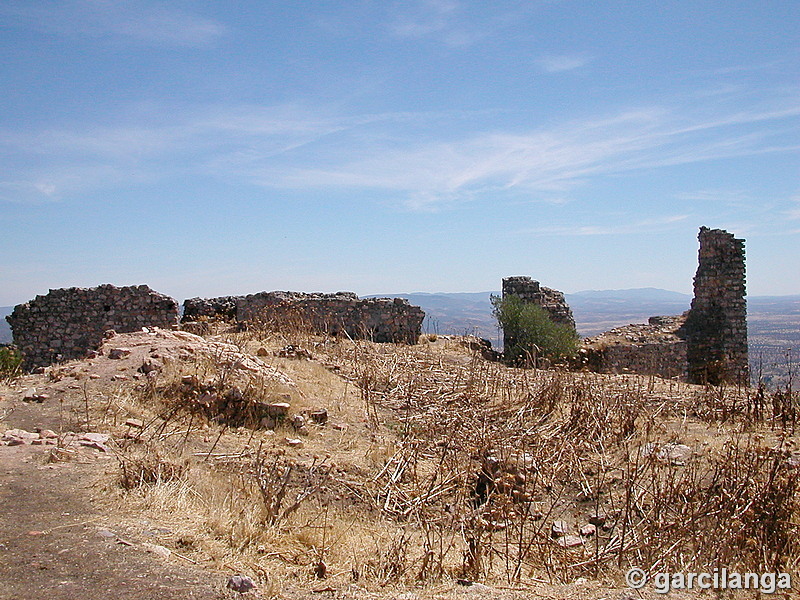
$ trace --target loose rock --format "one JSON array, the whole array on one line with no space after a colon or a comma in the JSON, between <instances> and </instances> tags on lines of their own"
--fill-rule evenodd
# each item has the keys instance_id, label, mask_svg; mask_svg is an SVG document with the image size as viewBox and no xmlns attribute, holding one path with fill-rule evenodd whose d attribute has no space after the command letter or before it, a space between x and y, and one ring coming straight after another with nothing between
<instances>
[{"instance_id":1,"label":"loose rock","mask_svg":"<svg viewBox=\"0 0 800 600\"><path fill-rule=\"evenodd\" d=\"M27 402L29 403L33 402L38 403L42 403L50 398L50 396L46 394L39 394L33 393L35 394L30 394L23 397L23 402Z\"/></svg>"},{"instance_id":2,"label":"loose rock","mask_svg":"<svg viewBox=\"0 0 800 600\"><path fill-rule=\"evenodd\" d=\"M566 548L571 548L580 546L584 544L584 541L581 537L573 535L564 535L556 540L556 543L560 546Z\"/></svg>"},{"instance_id":3,"label":"loose rock","mask_svg":"<svg viewBox=\"0 0 800 600\"><path fill-rule=\"evenodd\" d=\"M149 543L143 543L142 546L146 551L155 554L160 557L165 559L170 557L172 553L170 549L160 545Z\"/></svg>"},{"instance_id":4,"label":"loose rock","mask_svg":"<svg viewBox=\"0 0 800 600\"><path fill-rule=\"evenodd\" d=\"M557 520L559 521L554 521L551 527L551 537L555 538L567 535L571 529L568 523L562 520Z\"/></svg>"},{"instance_id":5,"label":"loose rock","mask_svg":"<svg viewBox=\"0 0 800 600\"><path fill-rule=\"evenodd\" d=\"M229 577L226 587L241 594L244 594L256 588L255 584L251 578L247 576L239 574Z\"/></svg>"},{"instance_id":6,"label":"loose rock","mask_svg":"<svg viewBox=\"0 0 800 600\"><path fill-rule=\"evenodd\" d=\"M291 407L289 403L285 402L275 402L267 405L267 413L270 417L277 418L285 418L288 414Z\"/></svg>"},{"instance_id":7,"label":"loose rock","mask_svg":"<svg viewBox=\"0 0 800 600\"><path fill-rule=\"evenodd\" d=\"M309 414L310 419L315 423L322 425L326 424L328 419L328 413L327 409L322 408L317 410L311 411Z\"/></svg>"}]
</instances>

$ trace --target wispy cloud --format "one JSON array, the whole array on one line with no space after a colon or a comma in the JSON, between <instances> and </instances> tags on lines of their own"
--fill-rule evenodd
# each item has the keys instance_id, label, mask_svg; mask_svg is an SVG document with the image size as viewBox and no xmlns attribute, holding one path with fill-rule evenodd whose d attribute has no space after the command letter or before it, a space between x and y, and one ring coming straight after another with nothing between
<instances>
[{"instance_id":1,"label":"wispy cloud","mask_svg":"<svg viewBox=\"0 0 800 600\"><path fill-rule=\"evenodd\" d=\"M466 8L458 0L413 0L408 2L399 2L389 18L388 27L390 34L398 38L417 39L430 39L451 48L464 48L469 47L504 30L517 26L532 9L533 5L523 3L501 7L495 4L486 4L481 15L477 13L481 5L471 4Z\"/></svg>"},{"instance_id":2,"label":"wispy cloud","mask_svg":"<svg viewBox=\"0 0 800 600\"><path fill-rule=\"evenodd\" d=\"M403 13L397 16L390 26L391 31L396 35L402 37L418 38L442 31L452 25L452 18L458 9L458 4L450 0L424 0L417 3L408 5Z\"/></svg>"},{"instance_id":3,"label":"wispy cloud","mask_svg":"<svg viewBox=\"0 0 800 600\"><path fill-rule=\"evenodd\" d=\"M592 60L589 56L578 54L573 55L545 55L536 60L536 64L543 70L549 73L556 73L568 71L580 68L588 64Z\"/></svg>"},{"instance_id":4,"label":"wispy cloud","mask_svg":"<svg viewBox=\"0 0 800 600\"><path fill-rule=\"evenodd\" d=\"M31 181L0 181L0 199L7 202L22 203L31 201L52 200L57 199L57 187L51 183Z\"/></svg>"},{"instance_id":5,"label":"wispy cloud","mask_svg":"<svg viewBox=\"0 0 800 600\"><path fill-rule=\"evenodd\" d=\"M11 0L0 5L0 18L7 25L25 26L49 33L72 36L81 35L96 37L118 37L156 45L199 46L214 41L226 32L226 27L217 21L164 4L160 4L146 0L123 2L119 0L59 0L45 4Z\"/></svg>"},{"instance_id":6,"label":"wispy cloud","mask_svg":"<svg viewBox=\"0 0 800 600\"><path fill-rule=\"evenodd\" d=\"M690 216L685 214L669 215L653 219L641 220L637 222L611 225L577 225L553 226L521 229L512 233L516 235L553 236L593 236L624 235L661 232L670 230L673 225L685 222Z\"/></svg>"},{"instance_id":7,"label":"wispy cloud","mask_svg":"<svg viewBox=\"0 0 800 600\"><path fill-rule=\"evenodd\" d=\"M704 202L705 203L733 203L737 204L748 199L747 193L742 190L716 189L699 189L675 194L675 198L680 200Z\"/></svg>"},{"instance_id":8,"label":"wispy cloud","mask_svg":"<svg viewBox=\"0 0 800 600\"><path fill-rule=\"evenodd\" d=\"M324 166L295 164L275 169L265 163L253 162L245 168L262 181L281 186L334 186L393 190L407 194L409 205L417 208L471 198L481 194L509 192L552 195L571 189L589 177L764 153L787 151L791 148L769 143L767 134L743 134L728 126L760 122L766 118L765 113L757 112L703 122L699 120L687 125L685 116L661 109L629 111L608 119L588 120L526 133L480 132L459 139L441 140L400 147L388 141L384 147L361 150L355 147ZM786 112L772 113L777 124Z\"/></svg>"},{"instance_id":9,"label":"wispy cloud","mask_svg":"<svg viewBox=\"0 0 800 600\"><path fill-rule=\"evenodd\" d=\"M305 190L324 188L375 190L403 200L410 209L430 209L489 196L501 200L562 198L594 177L744 156L793 151L794 146L782 142L796 127L800 106L693 117L689 109L645 108L625 111L611 117L582 120L526 131L508 122L508 115L476 115L471 133L451 135L447 123L466 121L463 114L394 113L339 116L317 109L288 106L222 106L182 112L182 117L166 124L153 114L151 123L32 132L0 132L0 156L15 157L7 172L17 172L14 182L47 197L105 184L116 177L139 177L152 180L167 179L177 173L245 182L266 187ZM693 192L698 199L713 197L711 190Z\"/></svg>"}]
</instances>

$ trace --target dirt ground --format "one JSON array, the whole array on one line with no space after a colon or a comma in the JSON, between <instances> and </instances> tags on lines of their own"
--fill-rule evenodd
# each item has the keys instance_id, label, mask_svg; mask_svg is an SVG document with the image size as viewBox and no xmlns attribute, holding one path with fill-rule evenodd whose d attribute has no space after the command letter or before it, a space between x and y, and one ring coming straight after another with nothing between
<instances>
[{"instance_id":1,"label":"dirt ground","mask_svg":"<svg viewBox=\"0 0 800 600\"><path fill-rule=\"evenodd\" d=\"M225 589L226 576L220 573L210 577L206 571L178 559L166 560L147 550L146 544L158 544L161 533L157 527L145 524L133 531L112 515L95 509L98 475L117 470L117 462L112 455L94 448L79 446L65 460L51 460L51 452L56 446L37 445L0 446L0 600L26 600L31 598L70 599L100 596L111 599L208 599L231 598L231 593ZM41 403L25 403L19 397L25 393L7 389L0 403L3 429L49 429L57 432L64 424L57 395L64 392L46 384L43 376L29 376L16 383L22 389L35 388L52 397Z\"/></svg>"},{"instance_id":2,"label":"dirt ground","mask_svg":"<svg viewBox=\"0 0 800 600\"><path fill-rule=\"evenodd\" d=\"M214 362L228 362L247 372L262 372L291 397L293 405L314 410L322 394L335 428L322 429L305 438L305 453L329 453L341 464L354 468L370 454L363 449L371 443L379 454L381 448L367 428L356 388L322 364L238 353L237 349L182 333L149 333L125 335L108 341L100 356L49 368L46 373L21 377L0 386L0 436L14 429L58 435L51 443L0 445L0 600L104 598L115 599L206 599L241 598L421 600L431 598L450 600L459 598L625 600L665 597L650 590L641 592L610 584L580 579L566 585L534 584L523 587L468 585L453 581L423 588L369 590L343 578L312 582L300 579L261 583L254 592L240 594L225 588L230 576L240 571L240 565L207 558L202 552L182 547L177 515L156 520L144 512L131 512L115 482L120 472L114 444L132 431L127 419L144 419L135 406L124 401L126 390L148 381L140 366L151 360L163 367L206 353ZM200 433L193 449L236 451L254 442L241 432L230 431L219 444ZM79 439L87 432L110 436L108 443ZM109 359L109 350L118 346L130 350L120 359ZM671 598L694 597L672 593Z\"/></svg>"}]
</instances>

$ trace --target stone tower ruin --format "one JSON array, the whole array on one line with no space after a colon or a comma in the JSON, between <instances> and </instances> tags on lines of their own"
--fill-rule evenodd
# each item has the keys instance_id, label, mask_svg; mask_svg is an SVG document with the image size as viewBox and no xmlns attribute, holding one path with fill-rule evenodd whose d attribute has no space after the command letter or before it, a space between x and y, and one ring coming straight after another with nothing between
<instances>
[{"instance_id":1,"label":"stone tower ruin","mask_svg":"<svg viewBox=\"0 0 800 600\"><path fill-rule=\"evenodd\" d=\"M538 282L526 276L505 277L502 281L502 294L504 298L511 295L515 295L521 298L523 302L536 304L548 312L552 321L568 326L574 331L576 327L572 312L565 300L563 292L543 286ZM514 332L504 332L504 348L511 348L514 344Z\"/></svg>"},{"instance_id":2,"label":"stone tower ruin","mask_svg":"<svg viewBox=\"0 0 800 600\"><path fill-rule=\"evenodd\" d=\"M749 380L747 325L746 321L745 258L744 241L723 230L701 227L699 234L699 264L694 280L694 297L682 333L687 342L688 382L703 384L737 383L746 384Z\"/></svg>"}]
</instances>

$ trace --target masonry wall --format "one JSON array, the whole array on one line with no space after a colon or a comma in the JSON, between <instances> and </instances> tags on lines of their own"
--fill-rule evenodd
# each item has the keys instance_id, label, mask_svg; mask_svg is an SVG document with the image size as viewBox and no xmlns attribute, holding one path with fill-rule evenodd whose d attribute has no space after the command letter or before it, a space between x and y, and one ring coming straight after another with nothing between
<instances>
[{"instance_id":1,"label":"masonry wall","mask_svg":"<svg viewBox=\"0 0 800 600\"><path fill-rule=\"evenodd\" d=\"M597 336L585 339L579 353L581 365L595 372L606 373L634 373L675 379L683 381L687 380L687 342L678 335L687 315L671 317L651 317L648 324L634 324L617 328Z\"/></svg>"},{"instance_id":2,"label":"masonry wall","mask_svg":"<svg viewBox=\"0 0 800 600\"><path fill-rule=\"evenodd\" d=\"M744 241L723 230L701 227L698 238L700 243L698 267L694 280L694 297L683 332L687 340L688 380L697 384L741 383L746 384L749 380L748 347L746 316L746 303L745 256Z\"/></svg>"},{"instance_id":3,"label":"masonry wall","mask_svg":"<svg viewBox=\"0 0 800 600\"><path fill-rule=\"evenodd\" d=\"M699 233L698 266L694 281L694 297L689 311L683 315L674 317L652 317L648 325L631 325L613 330L584 341L581 351L584 365L595 371L612 373L631 372L678 378L695 384L749 383L748 350L745 290L745 260L744 241L723 230L701 227Z\"/></svg>"},{"instance_id":4,"label":"masonry wall","mask_svg":"<svg viewBox=\"0 0 800 600\"><path fill-rule=\"evenodd\" d=\"M193 298L184 303L184 322L202 317L233 318L240 323L259 320L281 324L296 325L332 335L348 335L354 338L365 338L380 342L417 343L425 313L421 308L409 304L405 298L361 298L350 292L341 292L334 294L279 292L263 292L245 296L205 299Z\"/></svg>"},{"instance_id":5,"label":"masonry wall","mask_svg":"<svg viewBox=\"0 0 800 600\"><path fill-rule=\"evenodd\" d=\"M236 302L241 297L233 296L224 296L215 298L205 299L197 297L185 300L183 306L184 307L182 321L195 321L205 319L218 319L231 321L236 319Z\"/></svg>"},{"instance_id":6,"label":"masonry wall","mask_svg":"<svg viewBox=\"0 0 800 600\"><path fill-rule=\"evenodd\" d=\"M567 326L574 330L576 326L572 312L566 301L563 293L554 289L542 286L536 281L526 276L515 276L502 279L502 296L517 295L525 302L535 304L547 311L553 321ZM514 344L514 332L504 332L504 348L511 348Z\"/></svg>"},{"instance_id":7,"label":"masonry wall","mask_svg":"<svg viewBox=\"0 0 800 600\"><path fill-rule=\"evenodd\" d=\"M174 299L154 291L145 285L121 287L106 284L93 288L67 288L52 290L46 295L40 295L26 303L16 306L12 314L6 318L12 328L14 343L23 354L25 369L48 365L54 362L84 357L87 351L101 346L104 332L112 329L120 333L137 331L144 327L156 327L169 328L176 324L178 319L178 305Z\"/></svg>"}]
</instances>

